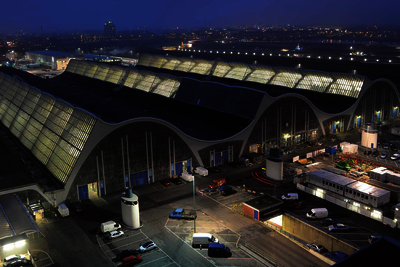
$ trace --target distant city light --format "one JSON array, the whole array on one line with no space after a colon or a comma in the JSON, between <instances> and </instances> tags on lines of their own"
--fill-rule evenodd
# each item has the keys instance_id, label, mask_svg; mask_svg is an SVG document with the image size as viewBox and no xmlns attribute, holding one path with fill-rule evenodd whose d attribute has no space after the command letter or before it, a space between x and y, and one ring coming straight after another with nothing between
<instances>
[{"instance_id":1,"label":"distant city light","mask_svg":"<svg viewBox=\"0 0 400 267\"><path fill-rule=\"evenodd\" d=\"M353 58L350 58L351 61L353 61Z\"/></svg>"},{"instance_id":2,"label":"distant city light","mask_svg":"<svg viewBox=\"0 0 400 267\"><path fill-rule=\"evenodd\" d=\"M328 58L331 59L331 57Z\"/></svg>"},{"instance_id":3,"label":"distant city light","mask_svg":"<svg viewBox=\"0 0 400 267\"><path fill-rule=\"evenodd\" d=\"M393 62L391 61L393 60L389 60L389 63Z\"/></svg>"},{"instance_id":4,"label":"distant city light","mask_svg":"<svg viewBox=\"0 0 400 267\"><path fill-rule=\"evenodd\" d=\"M342 57L340 57L339 60L342 60Z\"/></svg>"},{"instance_id":5,"label":"distant city light","mask_svg":"<svg viewBox=\"0 0 400 267\"><path fill-rule=\"evenodd\" d=\"M364 59L365 63L367 60L368 59Z\"/></svg>"},{"instance_id":6,"label":"distant city light","mask_svg":"<svg viewBox=\"0 0 400 267\"><path fill-rule=\"evenodd\" d=\"M375 60L378 62L379 62L379 59Z\"/></svg>"}]
</instances>

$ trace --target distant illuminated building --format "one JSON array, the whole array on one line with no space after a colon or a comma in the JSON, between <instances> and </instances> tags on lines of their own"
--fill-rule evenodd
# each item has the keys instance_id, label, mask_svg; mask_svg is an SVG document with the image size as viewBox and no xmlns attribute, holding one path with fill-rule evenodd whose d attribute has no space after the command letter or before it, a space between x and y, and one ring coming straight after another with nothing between
<instances>
[{"instance_id":1,"label":"distant illuminated building","mask_svg":"<svg viewBox=\"0 0 400 267\"><path fill-rule=\"evenodd\" d=\"M104 28L104 35L107 37L115 37L116 35L115 24L111 21L107 21L106 23L105 21Z\"/></svg>"}]
</instances>

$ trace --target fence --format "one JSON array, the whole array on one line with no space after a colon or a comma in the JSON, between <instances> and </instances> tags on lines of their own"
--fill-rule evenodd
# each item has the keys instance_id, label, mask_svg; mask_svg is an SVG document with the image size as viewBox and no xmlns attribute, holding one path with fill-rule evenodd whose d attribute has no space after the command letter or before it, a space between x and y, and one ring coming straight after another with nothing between
<instances>
[{"instance_id":1,"label":"fence","mask_svg":"<svg viewBox=\"0 0 400 267\"><path fill-rule=\"evenodd\" d=\"M357 206L345 201L343 197L332 192L326 191L321 191L315 188L310 188L300 184L297 184L297 189L298 189L326 200L337 205L365 216L381 222L394 228L396 227L400 228L400 223L398 226L395 220L382 216L382 211L376 209L372 212L367 209L362 208L361 206Z\"/></svg>"}]
</instances>

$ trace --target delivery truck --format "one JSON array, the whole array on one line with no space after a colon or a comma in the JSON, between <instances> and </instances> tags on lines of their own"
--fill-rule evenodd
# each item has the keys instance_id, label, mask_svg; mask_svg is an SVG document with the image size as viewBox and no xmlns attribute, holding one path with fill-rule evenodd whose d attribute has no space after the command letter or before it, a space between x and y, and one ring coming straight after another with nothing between
<instances>
[{"instance_id":1,"label":"delivery truck","mask_svg":"<svg viewBox=\"0 0 400 267\"><path fill-rule=\"evenodd\" d=\"M100 227L102 233L110 232L113 231L117 230L121 228L121 226L120 224L113 221L108 221L103 223L102 223Z\"/></svg>"},{"instance_id":2,"label":"delivery truck","mask_svg":"<svg viewBox=\"0 0 400 267\"><path fill-rule=\"evenodd\" d=\"M328 210L325 208L314 208L313 210L312 208L310 212L306 214L308 219L319 219L323 218L328 217Z\"/></svg>"}]
</instances>

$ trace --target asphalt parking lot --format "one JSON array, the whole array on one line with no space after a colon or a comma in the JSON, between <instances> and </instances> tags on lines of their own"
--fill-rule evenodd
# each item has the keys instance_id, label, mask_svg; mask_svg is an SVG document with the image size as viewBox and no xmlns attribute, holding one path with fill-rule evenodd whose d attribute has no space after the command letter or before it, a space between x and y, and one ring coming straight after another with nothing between
<instances>
[{"instance_id":1,"label":"asphalt parking lot","mask_svg":"<svg viewBox=\"0 0 400 267\"><path fill-rule=\"evenodd\" d=\"M328 209L328 217L338 222L349 226L348 230L337 232L329 232L328 226L324 226L320 223L320 219L309 221L313 225L318 227L324 229L332 235L337 235L346 240L350 243L360 246L365 246L369 244L368 240L369 236L374 235L381 235L370 229L360 225L352 221L350 217L347 216L345 212L340 212L341 207L337 206L334 210L329 208L326 206L317 204L319 201L325 201L317 198L317 197L309 195L308 196L303 192L299 192L299 199L302 204L300 209L289 209L289 211L293 213L302 218L307 219L306 213L308 213L311 209L316 208L327 207ZM316 197L316 201L309 201ZM365 218L365 220L374 220L369 218Z\"/></svg>"},{"instance_id":2,"label":"asphalt parking lot","mask_svg":"<svg viewBox=\"0 0 400 267\"><path fill-rule=\"evenodd\" d=\"M148 236L143 233L140 229L138 230L123 229L124 236L111 240L108 239L107 234L104 234L99 231L97 234L97 240L102 251L110 258L110 262L121 251L129 249L134 250L139 248L141 244L151 240ZM140 264L134 265L137 266L179 266L176 262L167 255L161 248L157 247L158 248L143 253L139 253L143 260ZM114 264L117 266L119 264Z\"/></svg>"},{"instance_id":3,"label":"asphalt parking lot","mask_svg":"<svg viewBox=\"0 0 400 267\"><path fill-rule=\"evenodd\" d=\"M196 228L197 232L202 232L209 233L218 238L219 242L229 247L232 253L232 256L228 258L212 258L208 256L208 249L192 248L192 237L194 224L193 220L167 219L165 226L168 230L202 256L216 266L263 266L263 265L248 255L237 247L237 244L240 238L240 235L227 227L215 219L198 211L196 222Z\"/></svg>"},{"instance_id":4,"label":"asphalt parking lot","mask_svg":"<svg viewBox=\"0 0 400 267\"><path fill-rule=\"evenodd\" d=\"M211 193L203 193L203 196L208 197L220 204L230 209L235 209L241 205L241 203L248 201L255 198L260 196L250 194L243 188L234 187L232 188L236 191L235 192L229 195L225 196L221 195L218 191L214 191L210 194Z\"/></svg>"}]
</instances>

